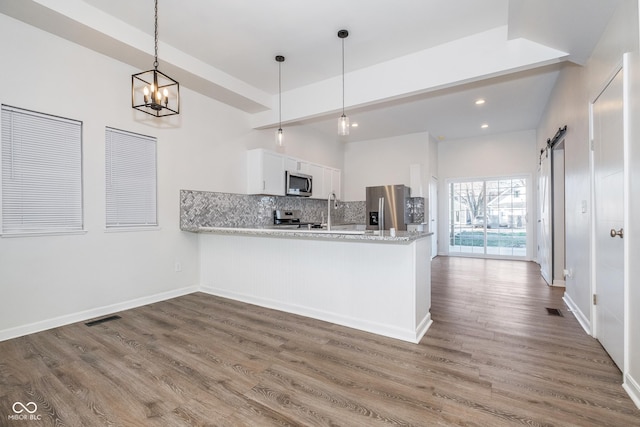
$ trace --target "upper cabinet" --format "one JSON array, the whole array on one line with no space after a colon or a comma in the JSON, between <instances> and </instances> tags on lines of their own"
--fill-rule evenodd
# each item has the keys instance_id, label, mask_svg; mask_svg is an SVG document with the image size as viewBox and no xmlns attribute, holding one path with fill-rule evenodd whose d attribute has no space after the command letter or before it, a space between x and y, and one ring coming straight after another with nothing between
<instances>
[{"instance_id":1,"label":"upper cabinet","mask_svg":"<svg viewBox=\"0 0 640 427\"><path fill-rule=\"evenodd\" d=\"M339 200L341 197L341 170L332 168L326 168L325 171L325 180L324 178L325 185L325 189L329 188L328 189L327 194L330 192L334 192Z\"/></svg>"},{"instance_id":2,"label":"upper cabinet","mask_svg":"<svg viewBox=\"0 0 640 427\"><path fill-rule=\"evenodd\" d=\"M337 198L340 199L341 195L340 188L340 182L341 170L317 164L301 161L300 164L300 172L313 176L313 189L311 198L318 199L327 199L331 192L335 193Z\"/></svg>"},{"instance_id":3,"label":"upper cabinet","mask_svg":"<svg viewBox=\"0 0 640 427\"><path fill-rule=\"evenodd\" d=\"M247 151L248 194L260 194L280 196L285 196L285 171L295 171L313 176L312 199L327 199L328 193L333 192L340 198L340 184L341 170L302 160L264 149L255 149Z\"/></svg>"},{"instance_id":4,"label":"upper cabinet","mask_svg":"<svg viewBox=\"0 0 640 427\"><path fill-rule=\"evenodd\" d=\"M291 157L284 157L284 170L287 171L291 171L302 172L301 168L301 164L302 162L295 158Z\"/></svg>"},{"instance_id":5,"label":"upper cabinet","mask_svg":"<svg viewBox=\"0 0 640 427\"><path fill-rule=\"evenodd\" d=\"M247 151L247 170L248 194L260 194L284 196L285 192L285 166L284 157L277 153L262 149L256 149Z\"/></svg>"},{"instance_id":6,"label":"upper cabinet","mask_svg":"<svg viewBox=\"0 0 640 427\"><path fill-rule=\"evenodd\" d=\"M323 178L324 166L319 165L307 162L301 162L301 172L312 176L313 180L312 194L311 198L318 199L326 198L327 194L325 192L323 185Z\"/></svg>"}]
</instances>

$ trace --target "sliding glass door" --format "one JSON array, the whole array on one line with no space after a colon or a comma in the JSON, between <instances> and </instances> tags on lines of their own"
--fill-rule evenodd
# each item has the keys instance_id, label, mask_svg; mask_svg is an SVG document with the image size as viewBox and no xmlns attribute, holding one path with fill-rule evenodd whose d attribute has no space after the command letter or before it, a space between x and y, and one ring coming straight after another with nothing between
<instances>
[{"instance_id":1,"label":"sliding glass door","mask_svg":"<svg viewBox=\"0 0 640 427\"><path fill-rule=\"evenodd\" d=\"M486 256L525 258L527 254L527 177L506 177L504 178L454 182L449 182L449 251L450 255L463 254Z\"/></svg>"}]
</instances>

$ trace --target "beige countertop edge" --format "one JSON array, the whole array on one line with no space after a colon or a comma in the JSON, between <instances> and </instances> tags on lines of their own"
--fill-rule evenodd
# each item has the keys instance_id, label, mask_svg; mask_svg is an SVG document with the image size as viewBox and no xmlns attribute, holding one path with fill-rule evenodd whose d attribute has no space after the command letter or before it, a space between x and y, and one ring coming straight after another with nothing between
<instances>
[{"instance_id":1,"label":"beige countertop edge","mask_svg":"<svg viewBox=\"0 0 640 427\"><path fill-rule=\"evenodd\" d=\"M397 231L395 236L391 236L389 231L385 231L383 235L376 235L371 232L359 233L355 233L350 230L337 230L333 233L314 231L304 231L292 229L284 230L280 230L272 228L244 228L222 227L199 227L191 229L183 229L183 231L188 231L198 233L203 233L265 237L272 237L301 239L351 241L391 243L409 243L419 239L431 236L433 232L417 232Z\"/></svg>"}]
</instances>

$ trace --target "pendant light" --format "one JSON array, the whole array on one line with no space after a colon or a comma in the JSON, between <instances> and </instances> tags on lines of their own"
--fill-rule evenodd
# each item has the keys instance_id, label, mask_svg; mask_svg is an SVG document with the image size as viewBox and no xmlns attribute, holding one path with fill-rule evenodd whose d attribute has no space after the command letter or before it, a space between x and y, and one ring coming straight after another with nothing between
<instances>
[{"instance_id":1,"label":"pendant light","mask_svg":"<svg viewBox=\"0 0 640 427\"><path fill-rule=\"evenodd\" d=\"M276 143L278 147L283 147L284 145L283 137L282 122L281 123L282 118L281 105L282 105L281 100L281 64L285 61L285 57L280 55L276 55L275 59L278 63L279 71L279 80L278 78L279 84L279 127L276 133Z\"/></svg>"},{"instance_id":2,"label":"pendant light","mask_svg":"<svg viewBox=\"0 0 640 427\"><path fill-rule=\"evenodd\" d=\"M132 108L133 108L156 117L161 117L179 114L179 83L158 70L158 0L155 0L155 59L153 64L154 69L132 75Z\"/></svg>"},{"instance_id":3,"label":"pendant light","mask_svg":"<svg viewBox=\"0 0 640 427\"><path fill-rule=\"evenodd\" d=\"M338 31L337 35L342 41L342 114L339 119L338 126L338 135L343 136L349 135L349 118L345 114L345 110L344 105L345 101L344 88L345 87L344 80L345 73L344 68L344 39L349 35L348 31L343 29L343 30Z\"/></svg>"}]
</instances>

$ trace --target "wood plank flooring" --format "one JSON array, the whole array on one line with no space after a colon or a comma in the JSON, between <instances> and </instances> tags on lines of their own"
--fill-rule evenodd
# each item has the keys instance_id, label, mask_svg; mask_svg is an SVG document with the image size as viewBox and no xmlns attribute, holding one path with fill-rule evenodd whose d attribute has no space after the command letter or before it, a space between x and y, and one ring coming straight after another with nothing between
<instances>
[{"instance_id":1,"label":"wood plank flooring","mask_svg":"<svg viewBox=\"0 0 640 427\"><path fill-rule=\"evenodd\" d=\"M78 323L0 343L0 426L285 426L373 426L377 425L420 426L640 426L640 413L622 389L620 372L597 342L585 334L561 300L563 289L546 287L535 264L524 262L438 257L432 263L432 327L418 345L382 337L323 322L198 293L118 313L122 318L90 327ZM12 420L14 402L37 403L36 420ZM561 309L563 317L547 315L546 307Z\"/></svg>"}]
</instances>

